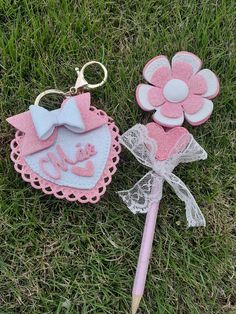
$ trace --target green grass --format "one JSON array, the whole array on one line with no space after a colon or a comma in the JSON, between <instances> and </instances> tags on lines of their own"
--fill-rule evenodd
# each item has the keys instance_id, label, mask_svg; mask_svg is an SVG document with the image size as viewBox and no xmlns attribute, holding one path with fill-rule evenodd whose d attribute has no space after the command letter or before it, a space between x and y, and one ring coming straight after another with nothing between
<instances>
[{"instance_id":1,"label":"green grass","mask_svg":"<svg viewBox=\"0 0 236 314\"><path fill-rule=\"evenodd\" d=\"M131 291L145 216L131 214L115 193L119 189L131 187L146 171L127 151L123 150L119 168L104 198L96 205L78 205L46 196L21 180L14 170L9 157L9 145L15 131L4 121L8 116L25 111L39 93L48 88L58 88L66 90L75 83L76 76L73 68L93 59L103 62L109 70L109 79L105 86L92 92L93 103L113 116L122 133L136 123L151 121L149 115L142 112L135 103L134 92L136 86L142 79L141 72L146 62L158 54L165 54L170 57L179 50L192 51L204 60L204 66L211 69L220 76L221 84L221 95L214 101L215 109L210 121L198 128L187 127L209 154L208 160L179 166L176 172L191 189L207 220L207 228L187 229L183 203L179 201L170 188L166 185L158 219L152 256L145 293L139 313L176 313L197 314L236 313L236 283L233 265L235 210L233 206L235 167L233 160L235 149L235 78L236 59L235 38L236 5L233 0L211 1L193 1L113 0L75 1L1 0L1 56L0 67L2 92L0 103L1 126L0 149L1 154L0 171L0 313L97 313L130 313ZM55 99L51 96L47 101L55 104Z\"/></svg>"}]
</instances>

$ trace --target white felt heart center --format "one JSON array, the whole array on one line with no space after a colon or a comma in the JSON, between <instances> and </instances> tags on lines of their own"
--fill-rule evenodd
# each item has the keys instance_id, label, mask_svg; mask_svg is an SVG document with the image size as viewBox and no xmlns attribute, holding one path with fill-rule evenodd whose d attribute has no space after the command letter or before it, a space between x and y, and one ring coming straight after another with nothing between
<instances>
[{"instance_id":1,"label":"white felt heart center","mask_svg":"<svg viewBox=\"0 0 236 314\"><path fill-rule=\"evenodd\" d=\"M58 127L58 136L54 144L50 147L41 151L32 154L25 157L25 161L31 169L41 177L60 186L64 186L81 189L91 189L95 186L102 175L109 156L111 143L111 136L110 131L107 125L103 125L103 126L88 132L81 134L75 133L63 127ZM84 173L83 168L86 170L89 162L94 171L88 171ZM72 170L78 165L80 172ZM91 147L95 150L90 152L87 147Z\"/></svg>"},{"instance_id":2,"label":"white felt heart center","mask_svg":"<svg viewBox=\"0 0 236 314\"><path fill-rule=\"evenodd\" d=\"M176 79L172 79L168 81L164 87L163 92L163 93L166 99L171 102L178 102L182 101L188 96L189 90L188 86L187 85L183 80Z\"/></svg>"}]
</instances>

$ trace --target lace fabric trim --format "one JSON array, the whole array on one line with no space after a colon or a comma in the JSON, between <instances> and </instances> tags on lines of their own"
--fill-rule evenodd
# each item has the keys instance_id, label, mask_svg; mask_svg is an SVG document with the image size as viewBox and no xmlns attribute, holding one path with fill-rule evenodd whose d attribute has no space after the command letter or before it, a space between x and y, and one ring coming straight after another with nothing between
<instances>
[{"instance_id":1,"label":"lace fabric trim","mask_svg":"<svg viewBox=\"0 0 236 314\"><path fill-rule=\"evenodd\" d=\"M37 174L33 172L30 168L26 163L24 159L21 155L21 142L25 134L18 130L15 134L15 138L11 141L11 159L14 163L14 167L17 172L20 173L24 181L28 182L36 189L41 189L45 194L52 195L60 199L66 199L69 201L77 201L81 203L95 203L99 201L101 196L105 193L107 185L111 182L112 176L117 170L116 166L119 161L119 154L121 150L121 146L119 142L119 130L111 118L103 111L91 106L90 109L91 111L95 111L98 115L107 116L108 122L108 126L111 133L112 141L110 153L103 173L96 185L92 190L85 190L66 187L57 185L44 179Z\"/></svg>"},{"instance_id":2,"label":"lace fabric trim","mask_svg":"<svg viewBox=\"0 0 236 314\"><path fill-rule=\"evenodd\" d=\"M152 170L145 175L129 190L118 191L119 196L123 199L127 206L134 214L139 213L146 213L153 203L156 203L161 200L162 196L162 187L164 179L160 177L155 175L155 174ZM154 187L158 187L156 193L152 192Z\"/></svg>"},{"instance_id":3,"label":"lace fabric trim","mask_svg":"<svg viewBox=\"0 0 236 314\"><path fill-rule=\"evenodd\" d=\"M122 135L120 141L124 146L128 148L138 161L145 166L152 169L147 174L134 185L132 189L120 191L118 193L130 210L134 213L146 213L154 202L160 201L162 197L163 181L167 181L181 200L185 202L186 216L188 222L188 226L205 226L205 219L193 196L182 180L172 173L175 167L180 163L185 163L208 158L207 157L207 153L195 140L192 135L186 148L182 152L177 149L183 145L182 140L177 143L174 149L176 153L166 160L160 161L155 159L156 151L158 149L154 140L148 136L148 132L145 126L140 124L137 124Z\"/></svg>"}]
</instances>

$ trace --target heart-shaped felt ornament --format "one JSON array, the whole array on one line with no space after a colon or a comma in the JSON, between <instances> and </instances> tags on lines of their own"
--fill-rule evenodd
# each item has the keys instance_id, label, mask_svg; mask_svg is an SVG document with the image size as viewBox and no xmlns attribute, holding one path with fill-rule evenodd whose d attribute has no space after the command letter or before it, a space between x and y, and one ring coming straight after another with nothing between
<instances>
[{"instance_id":1,"label":"heart-shaped felt ornament","mask_svg":"<svg viewBox=\"0 0 236 314\"><path fill-rule=\"evenodd\" d=\"M119 130L111 118L103 111L90 106L90 93L84 93L79 95L66 98L63 102L60 109L49 111L42 107L34 105L30 106L29 111L13 116L6 120L17 129L15 137L11 143L11 158L15 165L16 172L19 172L24 180L31 183L34 188L41 189L46 194L52 194L59 198L65 198L70 201L78 201L82 203L90 202L95 203L99 201L101 195L105 193L106 187L111 181L112 176L116 170L116 165L119 160L120 145L118 141L119 137Z\"/></svg>"},{"instance_id":2,"label":"heart-shaped felt ornament","mask_svg":"<svg viewBox=\"0 0 236 314\"><path fill-rule=\"evenodd\" d=\"M156 157L157 160L165 160L169 158L179 152L183 151L186 147L188 144L190 140L190 135L188 131L188 130L183 127L176 127L172 129L165 131L163 127L158 124L154 122L151 122L146 125L148 132L149 137L153 138L156 142L157 146Z\"/></svg>"}]
</instances>

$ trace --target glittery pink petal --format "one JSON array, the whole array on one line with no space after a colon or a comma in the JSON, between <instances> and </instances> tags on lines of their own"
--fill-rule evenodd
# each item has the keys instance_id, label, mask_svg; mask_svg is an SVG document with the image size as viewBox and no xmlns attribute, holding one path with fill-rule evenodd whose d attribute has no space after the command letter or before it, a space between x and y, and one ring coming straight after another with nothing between
<instances>
[{"instance_id":1,"label":"glittery pink petal","mask_svg":"<svg viewBox=\"0 0 236 314\"><path fill-rule=\"evenodd\" d=\"M202 108L204 101L203 97L196 95L191 95L184 101L182 105L184 110L187 114L193 114L197 112Z\"/></svg>"},{"instance_id":2,"label":"glittery pink petal","mask_svg":"<svg viewBox=\"0 0 236 314\"><path fill-rule=\"evenodd\" d=\"M161 87L163 87L167 81L171 79L171 70L168 68L163 66L156 70L156 71L153 75L151 79L151 83L156 86Z\"/></svg>"},{"instance_id":3,"label":"glittery pink petal","mask_svg":"<svg viewBox=\"0 0 236 314\"><path fill-rule=\"evenodd\" d=\"M174 78L179 79L186 81L188 81L193 74L192 66L189 63L181 61L175 61L177 62L173 62L172 67L172 74Z\"/></svg>"},{"instance_id":4,"label":"glittery pink petal","mask_svg":"<svg viewBox=\"0 0 236 314\"><path fill-rule=\"evenodd\" d=\"M162 105L165 101L165 99L162 92L162 89L161 89L157 87L151 87L148 92L148 99L150 103L153 107L156 107Z\"/></svg>"},{"instance_id":5,"label":"glittery pink petal","mask_svg":"<svg viewBox=\"0 0 236 314\"><path fill-rule=\"evenodd\" d=\"M173 128L171 127L181 126L183 124L184 118L184 114L180 115L182 116L178 118L170 118L163 115L162 114L160 111L161 107L157 107L156 111L153 115L153 120L157 123L163 126Z\"/></svg>"},{"instance_id":6,"label":"glittery pink petal","mask_svg":"<svg viewBox=\"0 0 236 314\"><path fill-rule=\"evenodd\" d=\"M182 116L183 110L181 104L177 103L173 103L167 102L160 107L160 111L162 115L171 118L178 118Z\"/></svg>"},{"instance_id":7,"label":"glittery pink petal","mask_svg":"<svg viewBox=\"0 0 236 314\"><path fill-rule=\"evenodd\" d=\"M192 68L193 74L197 73L200 69L202 65L202 61L195 55L192 53L184 51L183 51L176 53L172 59L172 67L175 62L184 62L189 64Z\"/></svg>"},{"instance_id":8,"label":"glittery pink petal","mask_svg":"<svg viewBox=\"0 0 236 314\"><path fill-rule=\"evenodd\" d=\"M189 85L190 91L192 94L196 94L200 95L206 92L207 90L207 85L205 80L201 75L197 74L190 78Z\"/></svg>"},{"instance_id":9,"label":"glittery pink petal","mask_svg":"<svg viewBox=\"0 0 236 314\"><path fill-rule=\"evenodd\" d=\"M213 110L213 102L210 100L206 98L203 98L204 103L203 104L202 108L197 112L194 114L189 114L185 112L185 114L184 114L186 119L190 124L194 126L199 125L207 121L209 118Z\"/></svg>"},{"instance_id":10,"label":"glittery pink petal","mask_svg":"<svg viewBox=\"0 0 236 314\"><path fill-rule=\"evenodd\" d=\"M201 96L211 99L215 97L216 97L219 92L220 87L219 85L219 81L218 77L210 70L208 69L204 69L198 72L198 74L199 76L203 77L205 81L207 86L207 89L206 92Z\"/></svg>"},{"instance_id":11,"label":"glittery pink petal","mask_svg":"<svg viewBox=\"0 0 236 314\"><path fill-rule=\"evenodd\" d=\"M150 90L155 89L156 87L146 84L139 84L136 89L136 98L138 105L143 109L141 110L147 111L151 111L155 109L151 103L150 104L149 95Z\"/></svg>"},{"instance_id":12,"label":"glittery pink petal","mask_svg":"<svg viewBox=\"0 0 236 314\"><path fill-rule=\"evenodd\" d=\"M153 84L152 79L157 70L164 67L168 69L170 72L170 65L169 61L166 56L160 55L159 55L150 60L145 66L143 70L143 76L147 82L148 82Z\"/></svg>"}]
</instances>

